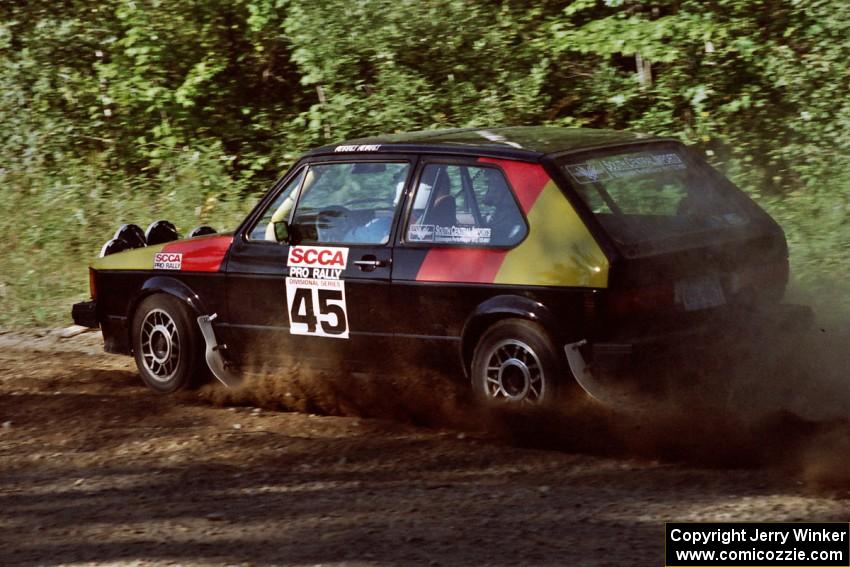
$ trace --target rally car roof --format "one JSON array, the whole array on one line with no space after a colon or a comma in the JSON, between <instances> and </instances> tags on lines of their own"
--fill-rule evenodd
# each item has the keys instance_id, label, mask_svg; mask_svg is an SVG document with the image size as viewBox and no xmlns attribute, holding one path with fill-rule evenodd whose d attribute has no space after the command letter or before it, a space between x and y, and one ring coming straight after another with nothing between
<instances>
[{"instance_id":1,"label":"rally car roof","mask_svg":"<svg viewBox=\"0 0 850 567\"><path fill-rule=\"evenodd\" d=\"M347 140L317 148L307 153L307 156L327 154L378 152L420 153L425 152L484 155L535 160L547 155L605 146L626 144L649 139L647 135L613 130L581 128L541 127L504 127L482 128L471 128L432 130L409 132Z\"/></svg>"}]
</instances>

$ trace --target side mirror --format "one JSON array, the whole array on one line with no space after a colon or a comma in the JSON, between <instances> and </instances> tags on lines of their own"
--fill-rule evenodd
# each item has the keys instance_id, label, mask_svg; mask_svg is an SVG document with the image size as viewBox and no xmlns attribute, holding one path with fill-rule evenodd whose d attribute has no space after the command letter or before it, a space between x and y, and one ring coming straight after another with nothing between
<instances>
[{"instance_id":1,"label":"side mirror","mask_svg":"<svg viewBox=\"0 0 850 567\"><path fill-rule=\"evenodd\" d=\"M273 222L275 238L279 242L288 242L290 237L288 223L284 221Z\"/></svg>"}]
</instances>

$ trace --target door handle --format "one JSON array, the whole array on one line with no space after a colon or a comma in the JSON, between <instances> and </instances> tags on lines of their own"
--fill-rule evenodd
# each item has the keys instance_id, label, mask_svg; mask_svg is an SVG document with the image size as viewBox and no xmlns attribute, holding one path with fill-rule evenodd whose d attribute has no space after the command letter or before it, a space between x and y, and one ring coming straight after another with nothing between
<instances>
[{"instance_id":1,"label":"door handle","mask_svg":"<svg viewBox=\"0 0 850 567\"><path fill-rule=\"evenodd\" d=\"M383 267L387 266L392 262L389 259L385 260L380 260L374 256L368 255L362 258L362 259L354 261L354 264L358 266L362 271L372 271L379 267Z\"/></svg>"}]
</instances>

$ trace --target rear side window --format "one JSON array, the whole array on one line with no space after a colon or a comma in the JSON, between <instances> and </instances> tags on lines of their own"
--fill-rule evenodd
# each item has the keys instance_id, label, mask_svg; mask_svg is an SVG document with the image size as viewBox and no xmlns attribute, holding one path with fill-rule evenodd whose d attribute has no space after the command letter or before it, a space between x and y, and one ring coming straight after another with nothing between
<instances>
[{"instance_id":1,"label":"rear side window","mask_svg":"<svg viewBox=\"0 0 850 567\"><path fill-rule=\"evenodd\" d=\"M408 243L429 243L502 247L518 244L527 235L527 225L504 174L498 168L467 165L441 164L428 164L423 169L413 197L413 204L405 234Z\"/></svg>"}]
</instances>

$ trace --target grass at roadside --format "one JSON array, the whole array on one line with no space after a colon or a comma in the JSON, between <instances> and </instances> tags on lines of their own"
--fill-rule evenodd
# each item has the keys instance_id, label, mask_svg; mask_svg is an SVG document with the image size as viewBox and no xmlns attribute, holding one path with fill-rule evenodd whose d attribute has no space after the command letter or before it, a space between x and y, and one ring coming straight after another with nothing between
<instances>
[{"instance_id":1,"label":"grass at roadside","mask_svg":"<svg viewBox=\"0 0 850 567\"><path fill-rule=\"evenodd\" d=\"M793 286L799 296L820 306L819 314L828 317L850 312L850 210L850 168L844 174L809 191L794 192L782 199L765 199L761 203L785 230L789 245Z\"/></svg>"},{"instance_id":2,"label":"grass at roadside","mask_svg":"<svg viewBox=\"0 0 850 567\"><path fill-rule=\"evenodd\" d=\"M257 198L254 193L242 198L243 189L224 175L214 176L200 164L195 164L190 162L152 179L140 177L128 179L91 167L69 167L60 175L35 171L24 174L0 170L0 234L2 266L0 270L0 325L17 327L70 324L71 304L89 297L87 267L121 223L137 223L144 229L151 221L164 218L174 222L182 234L201 224L208 224L220 230L232 230Z\"/></svg>"}]
</instances>

